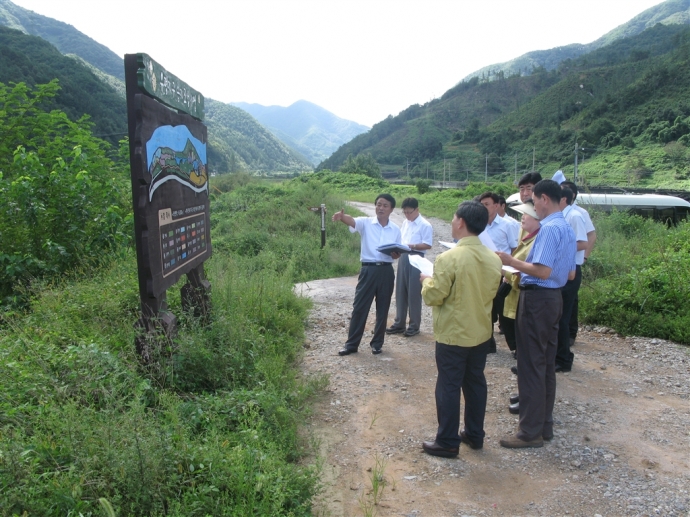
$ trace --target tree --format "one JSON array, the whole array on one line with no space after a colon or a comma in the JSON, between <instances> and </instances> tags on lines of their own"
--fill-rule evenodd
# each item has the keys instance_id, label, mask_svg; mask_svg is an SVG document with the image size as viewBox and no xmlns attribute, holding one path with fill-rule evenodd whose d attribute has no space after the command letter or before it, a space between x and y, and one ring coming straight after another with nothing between
<instances>
[{"instance_id":1,"label":"tree","mask_svg":"<svg viewBox=\"0 0 690 517\"><path fill-rule=\"evenodd\" d=\"M41 106L59 90L58 82L54 81L31 90L23 83L8 87L0 82L0 297L10 296L16 284L35 278L56 276L75 268L100 262L107 256L107 250L116 248L131 241L131 228L128 220L131 210L129 181L124 168L107 157L109 145L91 135L91 125L85 117L73 123L62 111L44 112Z\"/></svg>"},{"instance_id":2,"label":"tree","mask_svg":"<svg viewBox=\"0 0 690 517\"><path fill-rule=\"evenodd\" d=\"M350 154L340 169L340 172L349 173L362 174L374 178L382 178L379 165L370 153L366 153L364 154L360 154L355 157Z\"/></svg>"}]
</instances>

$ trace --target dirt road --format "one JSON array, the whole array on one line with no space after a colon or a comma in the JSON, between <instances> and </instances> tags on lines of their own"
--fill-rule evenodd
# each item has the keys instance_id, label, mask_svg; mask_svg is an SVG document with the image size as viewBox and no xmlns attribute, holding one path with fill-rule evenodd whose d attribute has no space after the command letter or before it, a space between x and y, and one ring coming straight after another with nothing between
<instances>
[{"instance_id":1,"label":"dirt road","mask_svg":"<svg viewBox=\"0 0 690 517\"><path fill-rule=\"evenodd\" d=\"M297 286L298 291L314 300L305 343L304 372L326 374L331 378L327 394L319 402L308 426L318 440L323 463L323 490L315 502L315 514L326 516L378 515L383 516L605 516L651 515L690 516L690 349L663 340L619 337L607 329L582 329L574 349L576 356L573 372L558 375L555 438L541 449L511 450L501 448L497 440L516 431L517 417L508 413L508 396L517 390L516 378L508 369L515 363L502 337L496 332L499 352L488 357L486 372L489 392L483 449L477 452L462 444L457 459L436 458L422 453L421 442L435 438L436 418L434 395L436 372L430 308L424 307L422 333L416 337L387 336L381 356L370 355L365 337L360 353L341 358L337 354L346 338L356 282L356 276L310 282ZM434 240L450 240L450 226L444 221L429 219L435 230ZM431 260L443 250L436 244L428 256ZM372 330L375 316L372 307L366 333ZM389 324L395 315L394 302L389 315ZM356 205L366 212L372 205ZM403 216L396 214L396 222L401 225Z\"/></svg>"}]
</instances>

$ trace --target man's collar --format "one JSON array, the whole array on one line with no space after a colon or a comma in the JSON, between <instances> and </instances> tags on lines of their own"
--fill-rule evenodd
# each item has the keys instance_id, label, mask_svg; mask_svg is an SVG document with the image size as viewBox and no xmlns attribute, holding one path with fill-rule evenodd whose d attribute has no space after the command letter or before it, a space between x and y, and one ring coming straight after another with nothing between
<instances>
[{"instance_id":1,"label":"man's collar","mask_svg":"<svg viewBox=\"0 0 690 517\"><path fill-rule=\"evenodd\" d=\"M387 227L390 223L390 217L387 221L385 225L381 225L379 221L377 216L374 216L372 222L372 224L378 224L383 228Z\"/></svg>"}]
</instances>

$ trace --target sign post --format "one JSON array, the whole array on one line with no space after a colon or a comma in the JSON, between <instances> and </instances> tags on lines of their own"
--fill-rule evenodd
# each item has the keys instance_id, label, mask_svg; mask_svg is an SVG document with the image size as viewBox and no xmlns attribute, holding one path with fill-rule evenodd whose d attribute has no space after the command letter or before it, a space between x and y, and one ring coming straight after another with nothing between
<instances>
[{"instance_id":1,"label":"sign post","mask_svg":"<svg viewBox=\"0 0 690 517\"><path fill-rule=\"evenodd\" d=\"M152 343L162 335L169 339L175 335L177 327L176 317L168 310L165 291L186 274L188 283L181 289L183 308L198 317L208 317L210 309L210 283L205 279L203 264L211 255L207 145L207 129L203 122L204 97L145 54L127 54L125 58L125 69L131 175L141 314L136 326L142 331L136 341L137 349L145 363L151 361Z\"/></svg>"},{"instance_id":2,"label":"sign post","mask_svg":"<svg viewBox=\"0 0 690 517\"><path fill-rule=\"evenodd\" d=\"M321 204L320 207L309 207L308 210L312 212L319 212L321 221L321 248L324 249L326 242L326 222L325 218L326 212L326 208L325 204Z\"/></svg>"}]
</instances>

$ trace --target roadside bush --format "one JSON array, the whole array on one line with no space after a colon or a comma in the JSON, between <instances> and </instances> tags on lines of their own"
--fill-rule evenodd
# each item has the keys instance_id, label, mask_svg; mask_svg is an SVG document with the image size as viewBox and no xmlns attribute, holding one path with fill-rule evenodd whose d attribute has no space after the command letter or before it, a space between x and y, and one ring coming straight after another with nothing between
<instances>
[{"instance_id":1,"label":"roadside bush","mask_svg":"<svg viewBox=\"0 0 690 517\"><path fill-rule=\"evenodd\" d=\"M58 92L58 83L53 82L31 91L22 83L10 88L0 83L0 215L0 296L6 304L14 305L18 302L17 286L38 279L55 278L69 271L92 266L109 260L111 252L129 245L131 237L131 202L129 182L123 168L118 166L106 156L107 144L91 136L91 124L84 118L74 123L61 111L46 113L40 108Z\"/></svg>"},{"instance_id":2,"label":"roadside bush","mask_svg":"<svg viewBox=\"0 0 690 517\"><path fill-rule=\"evenodd\" d=\"M624 334L663 338L686 344L690 343L690 239L690 222L685 222L668 229L664 224L621 212L614 212L609 216L603 215L596 218L598 240L593 253L584 268L583 283L580 293L580 310L585 322L608 326Z\"/></svg>"}]
</instances>

